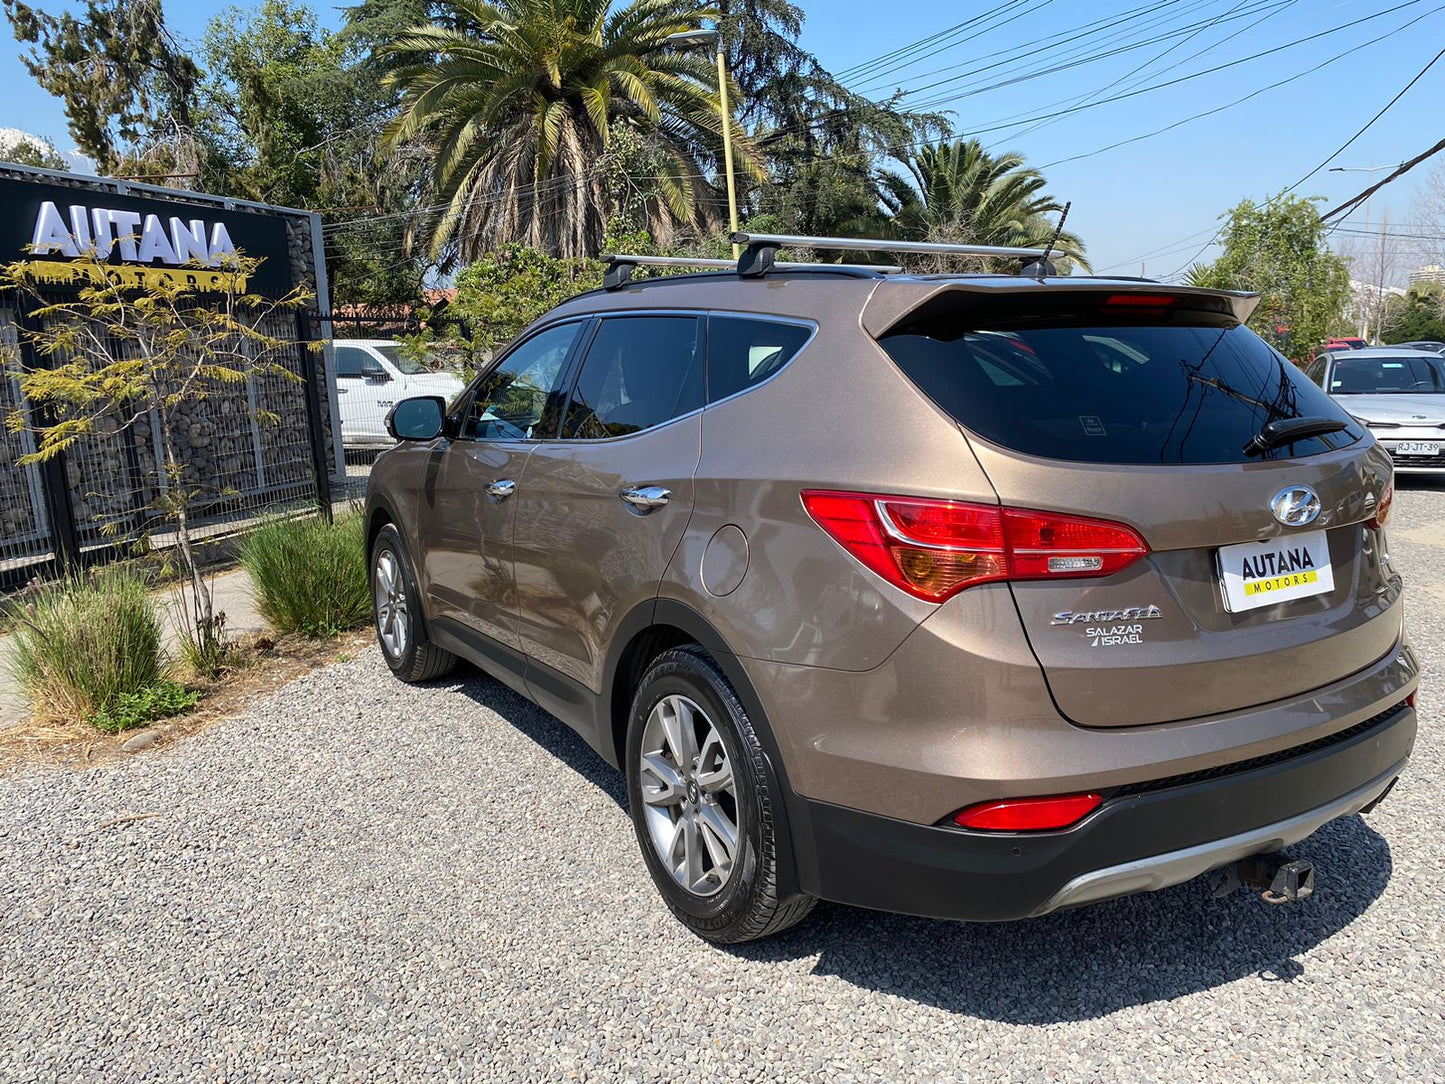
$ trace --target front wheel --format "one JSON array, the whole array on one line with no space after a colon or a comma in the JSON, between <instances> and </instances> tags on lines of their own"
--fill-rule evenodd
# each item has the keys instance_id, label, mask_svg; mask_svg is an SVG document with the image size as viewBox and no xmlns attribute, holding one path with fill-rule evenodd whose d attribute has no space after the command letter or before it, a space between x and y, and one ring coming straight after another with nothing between
<instances>
[{"instance_id":1,"label":"front wheel","mask_svg":"<svg viewBox=\"0 0 1445 1084\"><path fill-rule=\"evenodd\" d=\"M782 900L778 894L777 844L773 811L777 801L762 752L745 709L713 660L698 647L684 647L661 654L644 676L633 703L625 755L629 805L640 847L655 884L673 914L696 934L717 943L738 943L778 933L807 917L816 900L807 895Z\"/></svg>"},{"instance_id":2,"label":"front wheel","mask_svg":"<svg viewBox=\"0 0 1445 1084\"><path fill-rule=\"evenodd\" d=\"M444 676L453 670L457 662L456 656L426 641L420 605L419 595L402 539L395 526L387 523L378 534L372 546L370 572L377 636L384 658L395 676L406 682L416 682Z\"/></svg>"}]
</instances>

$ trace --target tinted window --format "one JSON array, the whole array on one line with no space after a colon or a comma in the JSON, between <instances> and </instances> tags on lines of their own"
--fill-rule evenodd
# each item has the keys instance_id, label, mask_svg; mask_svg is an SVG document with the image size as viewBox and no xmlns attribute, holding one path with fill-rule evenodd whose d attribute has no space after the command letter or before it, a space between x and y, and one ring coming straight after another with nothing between
<instances>
[{"instance_id":1,"label":"tinted window","mask_svg":"<svg viewBox=\"0 0 1445 1084\"><path fill-rule=\"evenodd\" d=\"M1445 393L1445 379L1442 375L1441 365L1431 358L1405 356L1394 357L1359 357L1343 356L1337 359L1328 390L1334 394Z\"/></svg>"},{"instance_id":2,"label":"tinted window","mask_svg":"<svg viewBox=\"0 0 1445 1084\"><path fill-rule=\"evenodd\" d=\"M380 364L365 350L355 347L337 346L334 350L337 378L361 379L369 372L373 372L381 368Z\"/></svg>"},{"instance_id":3,"label":"tinted window","mask_svg":"<svg viewBox=\"0 0 1445 1084\"><path fill-rule=\"evenodd\" d=\"M753 386L774 374L796 354L809 339L812 330L803 326L756 319L729 317L710 317L708 325L708 355L707 378L708 402L714 402Z\"/></svg>"},{"instance_id":4,"label":"tinted window","mask_svg":"<svg viewBox=\"0 0 1445 1084\"><path fill-rule=\"evenodd\" d=\"M699 322L695 317L620 317L603 320L589 348L569 404L563 437L588 439L622 436L658 425L703 406L703 380L698 338Z\"/></svg>"},{"instance_id":5,"label":"tinted window","mask_svg":"<svg viewBox=\"0 0 1445 1084\"><path fill-rule=\"evenodd\" d=\"M1307 376L1315 385L1323 386L1328 362L1328 357L1321 357L1314 361L1306 371Z\"/></svg>"},{"instance_id":6,"label":"tinted window","mask_svg":"<svg viewBox=\"0 0 1445 1084\"><path fill-rule=\"evenodd\" d=\"M483 440L540 438L554 434L564 366L570 350L583 325L575 321L542 331L517 347L480 380L462 423L460 435L465 438Z\"/></svg>"},{"instance_id":7,"label":"tinted window","mask_svg":"<svg viewBox=\"0 0 1445 1084\"><path fill-rule=\"evenodd\" d=\"M405 354L402 347L394 345L382 345L374 348L388 360L397 370L406 375L416 375L431 372L432 368Z\"/></svg>"},{"instance_id":8,"label":"tinted window","mask_svg":"<svg viewBox=\"0 0 1445 1084\"><path fill-rule=\"evenodd\" d=\"M1202 314L1163 314L1157 327L1132 319L1122 326L1099 326L1110 314L1082 301L1063 299L1061 313L1016 320L1013 328L955 313L883 338L881 344L914 382L941 407L973 433L1005 447L1046 458L1103 463L1226 463L1249 461L1242 448L1269 420L1317 415L1350 423L1347 430L1274 449L1263 458L1282 458L1318 453L1357 441L1364 431L1328 396L1248 330Z\"/></svg>"}]
</instances>

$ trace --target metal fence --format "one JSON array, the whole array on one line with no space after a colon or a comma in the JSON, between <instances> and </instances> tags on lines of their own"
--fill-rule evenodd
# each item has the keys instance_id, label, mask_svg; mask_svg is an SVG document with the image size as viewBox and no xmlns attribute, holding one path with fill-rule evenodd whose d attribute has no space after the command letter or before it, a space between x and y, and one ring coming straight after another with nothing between
<instances>
[{"instance_id":1,"label":"metal fence","mask_svg":"<svg viewBox=\"0 0 1445 1084\"><path fill-rule=\"evenodd\" d=\"M0 413L24 421L24 428L5 427L0 450L0 587L11 588L32 578L174 544L176 494L184 490L191 535L201 539L241 529L267 515L331 507L327 426L331 424L324 366L309 346L312 324L306 317L278 313L267 317L258 330L287 345L275 359L293 378L274 372L255 373L242 383L218 385L207 398L184 401L171 412L172 430L184 466L180 478L168 478L158 418L154 410L136 417L136 404L121 404L60 454L41 463L19 466L18 459L35 451L33 431L55 421L25 397L14 364L8 365L0 382ZM12 309L0 309L0 346L25 371L43 364L19 331L26 316Z\"/></svg>"}]
</instances>

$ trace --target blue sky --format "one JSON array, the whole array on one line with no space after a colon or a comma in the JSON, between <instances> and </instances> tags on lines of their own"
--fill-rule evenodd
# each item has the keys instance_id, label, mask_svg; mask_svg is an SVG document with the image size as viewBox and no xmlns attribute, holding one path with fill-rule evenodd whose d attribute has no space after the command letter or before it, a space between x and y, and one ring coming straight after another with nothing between
<instances>
[{"instance_id":1,"label":"blue sky","mask_svg":"<svg viewBox=\"0 0 1445 1084\"><path fill-rule=\"evenodd\" d=\"M943 31L950 32L898 67L856 72L845 81L875 97L906 89L905 102L949 110L960 134L976 133L995 150L1017 150L1045 171L1055 196L1073 201L1069 225L1085 238L1095 269L1165 276L1196 256L1227 208L1246 197L1261 199L1297 182L1355 133L1445 46L1445 1L1432 0L989 0L980 3L949 0L801 0L808 17L801 43L839 74ZM1445 62L1442 58L1390 111L1328 165L1356 167L1399 163L1441 138L1439 102L1445 101ZM6 35L0 52L0 124L48 135L63 150L70 146L60 105L33 85ZM1415 201L1421 185L1411 175L1375 196L1367 220L1405 224L1421 217ZM216 0L170 0L167 19L180 36L198 41L209 18L226 5ZM1367 174L1319 171L1296 190L1337 202L1364 188ZM1102 149L1211 110L1219 111L1115 149ZM1368 228L1363 211L1350 218L1350 228ZM325 6L322 20L335 26L336 9ZM1077 111L1041 123L1062 108ZM1225 70L1189 78L1221 64Z\"/></svg>"}]
</instances>

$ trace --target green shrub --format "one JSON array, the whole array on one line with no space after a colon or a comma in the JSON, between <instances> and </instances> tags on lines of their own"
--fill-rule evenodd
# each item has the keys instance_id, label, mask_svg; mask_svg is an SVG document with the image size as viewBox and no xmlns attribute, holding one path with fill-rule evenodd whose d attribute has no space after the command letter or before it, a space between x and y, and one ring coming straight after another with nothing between
<instances>
[{"instance_id":1,"label":"green shrub","mask_svg":"<svg viewBox=\"0 0 1445 1084\"><path fill-rule=\"evenodd\" d=\"M190 690L172 681L164 680L137 692L123 695L113 704L88 717L86 721L104 731L115 733L185 712L200 701L200 691Z\"/></svg>"},{"instance_id":2,"label":"green shrub","mask_svg":"<svg viewBox=\"0 0 1445 1084\"><path fill-rule=\"evenodd\" d=\"M241 563L250 575L260 614L279 632L299 632L312 637L327 636L368 622L371 604L366 562L364 528L361 516L352 512L329 523L320 518L276 520L263 525L249 536L241 551Z\"/></svg>"},{"instance_id":3,"label":"green shrub","mask_svg":"<svg viewBox=\"0 0 1445 1084\"><path fill-rule=\"evenodd\" d=\"M160 617L143 579L129 569L111 571L44 584L34 589L16 617L11 668L39 717L73 720L87 719L114 709L124 697L138 694L160 683L164 661Z\"/></svg>"}]
</instances>

